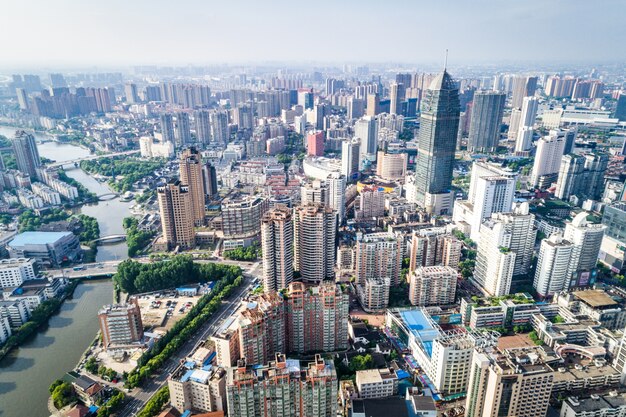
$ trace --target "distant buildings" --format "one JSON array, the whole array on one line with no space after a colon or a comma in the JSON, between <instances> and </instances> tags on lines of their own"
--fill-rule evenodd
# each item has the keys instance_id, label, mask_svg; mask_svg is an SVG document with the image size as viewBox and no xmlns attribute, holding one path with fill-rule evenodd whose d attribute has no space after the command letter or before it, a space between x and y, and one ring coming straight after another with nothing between
<instances>
[{"instance_id":1,"label":"distant buildings","mask_svg":"<svg viewBox=\"0 0 626 417\"><path fill-rule=\"evenodd\" d=\"M190 249L195 247L194 214L189 187L183 184L178 180L172 179L165 185L157 188L157 197L159 205L164 242L169 250L179 247L182 249Z\"/></svg>"},{"instance_id":2,"label":"distant buildings","mask_svg":"<svg viewBox=\"0 0 626 417\"><path fill-rule=\"evenodd\" d=\"M574 196L578 199L578 203L582 203L585 199L598 200L601 196L604 189L604 177L608 164L608 156L604 154L594 154L578 155L570 154L562 156L556 187L555 196L563 200L568 201Z\"/></svg>"},{"instance_id":3,"label":"distant buildings","mask_svg":"<svg viewBox=\"0 0 626 417\"><path fill-rule=\"evenodd\" d=\"M129 304L120 304L108 305L99 311L98 315L98 319L102 336L103 346L107 349L112 349L116 347L126 347L141 342L143 335L143 326L141 318L141 312L137 300L133 299Z\"/></svg>"},{"instance_id":4,"label":"distant buildings","mask_svg":"<svg viewBox=\"0 0 626 417\"><path fill-rule=\"evenodd\" d=\"M307 134L307 155L312 156L324 156L324 132L320 131L312 131Z\"/></svg>"},{"instance_id":5,"label":"distant buildings","mask_svg":"<svg viewBox=\"0 0 626 417\"><path fill-rule=\"evenodd\" d=\"M383 179L389 181L400 180L404 180L407 168L408 156L406 153L387 153L383 151L379 151L377 157L377 165L376 174Z\"/></svg>"},{"instance_id":6,"label":"distant buildings","mask_svg":"<svg viewBox=\"0 0 626 417\"><path fill-rule=\"evenodd\" d=\"M452 197L450 191L454 158L456 147L460 108L458 88L449 74L445 70L434 79L429 88L425 93L422 103L418 141L418 152L416 160L416 181L417 203L428 212L438 215L443 214L449 214L452 210Z\"/></svg>"},{"instance_id":7,"label":"distant buildings","mask_svg":"<svg viewBox=\"0 0 626 417\"><path fill-rule=\"evenodd\" d=\"M346 140L342 142L341 171L348 181L352 181L354 177L358 175L359 171L360 147L360 141L357 139L350 140Z\"/></svg>"}]
</instances>

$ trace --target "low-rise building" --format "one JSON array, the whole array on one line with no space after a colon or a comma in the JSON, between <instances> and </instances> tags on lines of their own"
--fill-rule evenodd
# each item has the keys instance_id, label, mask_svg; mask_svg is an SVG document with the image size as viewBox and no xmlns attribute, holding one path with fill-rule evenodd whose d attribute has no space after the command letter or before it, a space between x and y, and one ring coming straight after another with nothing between
<instances>
[{"instance_id":1,"label":"low-rise building","mask_svg":"<svg viewBox=\"0 0 626 417\"><path fill-rule=\"evenodd\" d=\"M0 260L0 288L13 287L20 286L24 281L31 280L36 278L35 260L31 258L13 258L11 259L6 259Z\"/></svg>"},{"instance_id":2,"label":"low-rise building","mask_svg":"<svg viewBox=\"0 0 626 417\"><path fill-rule=\"evenodd\" d=\"M398 390L398 379L396 375L392 370L386 369L369 369L367 370L357 371L355 380L357 389L359 394L359 397L363 399L382 398L390 397L397 394Z\"/></svg>"},{"instance_id":3,"label":"low-rise building","mask_svg":"<svg viewBox=\"0 0 626 417\"><path fill-rule=\"evenodd\" d=\"M3 317L5 316L0 315L0 345L4 344L9 337L10 337L12 333L8 317Z\"/></svg>"},{"instance_id":4,"label":"low-rise building","mask_svg":"<svg viewBox=\"0 0 626 417\"><path fill-rule=\"evenodd\" d=\"M10 328L17 328L21 326L27 322L30 317L30 313L27 304L25 300L11 300L9 301L0 301L0 317L7 318L9 322Z\"/></svg>"},{"instance_id":5,"label":"low-rise building","mask_svg":"<svg viewBox=\"0 0 626 417\"><path fill-rule=\"evenodd\" d=\"M626 393L611 392L607 395L601 395L593 394L589 397L569 397L564 400L560 412L560 417L620 417L626 415Z\"/></svg>"}]
</instances>

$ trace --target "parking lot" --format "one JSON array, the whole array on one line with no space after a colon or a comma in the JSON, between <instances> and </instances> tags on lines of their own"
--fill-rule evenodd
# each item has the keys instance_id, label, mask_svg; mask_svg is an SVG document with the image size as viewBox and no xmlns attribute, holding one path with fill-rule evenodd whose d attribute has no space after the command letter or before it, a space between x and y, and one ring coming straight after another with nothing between
<instances>
[{"instance_id":1,"label":"parking lot","mask_svg":"<svg viewBox=\"0 0 626 417\"><path fill-rule=\"evenodd\" d=\"M140 306L143 324L147 331L163 333L170 329L176 322L186 315L189 311L199 300L200 296L180 296L173 293L167 294L157 294L141 296L137 299Z\"/></svg>"}]
</instances>

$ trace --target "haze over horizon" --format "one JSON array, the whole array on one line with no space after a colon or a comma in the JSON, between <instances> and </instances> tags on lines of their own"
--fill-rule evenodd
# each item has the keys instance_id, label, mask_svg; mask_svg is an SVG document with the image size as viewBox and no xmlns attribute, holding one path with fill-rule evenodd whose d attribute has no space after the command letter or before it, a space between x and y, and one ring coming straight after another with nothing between
<instances>
[{"instance_id":1,"label":"haze over horizon","mask_svg":"<svg viewBox=\"0 0 626 417\"><path fill-rule=\"evenodd\" d=\"M173 65L262 62L373 62L428 63L442 62L444 49L450 49L450 65L504 62L616 62L626 57L626 25L622 24L626 11L626 1L605 0L599 8L584 0L504 2L493 0L459 1L395 1L383 4L369 0L335 3L327 0L296 4L283 0L277 0L270 3L245 0L223 4L207 4L199 0L123 2L119 0L96 2L73 0L46 2L38 0L7 0L0 14L0 37L6 40L1 54L0 68L148 65Z\"/></svg>"}]
</instances>

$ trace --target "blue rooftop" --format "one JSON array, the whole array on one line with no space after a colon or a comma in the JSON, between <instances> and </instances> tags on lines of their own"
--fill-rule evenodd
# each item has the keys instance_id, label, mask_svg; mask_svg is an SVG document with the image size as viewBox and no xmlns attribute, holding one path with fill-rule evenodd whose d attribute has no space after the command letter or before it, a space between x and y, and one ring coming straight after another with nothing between
<instances>
[{"instance_id":1,"label":"blue rooftop","mask_svg":"<svg viewBox=\"0 0 626 417\"><path fill-rule=\"evenodd\" d=\"M418 309L408 310L400 312L401 317L409 331L415 335L416 339L420 341L424 347L424 349L430 357L432 353L432 342L439 334L439 330L433 327L429 320L422 311Z\"/></svg>"},{"instance_id":2,"label":"blue rooftop","mask_svg":"<svg viewBox=\"0 0 626 417\"><path fill-rule=\"evenodd\" d=\"M18 246L33 245L40 245L51 244L73 233L69 232L46 232L30 231L28 232L24 232L17 235L15 237L8 245L12 247Z\"/></svg>"}]
</instances>

